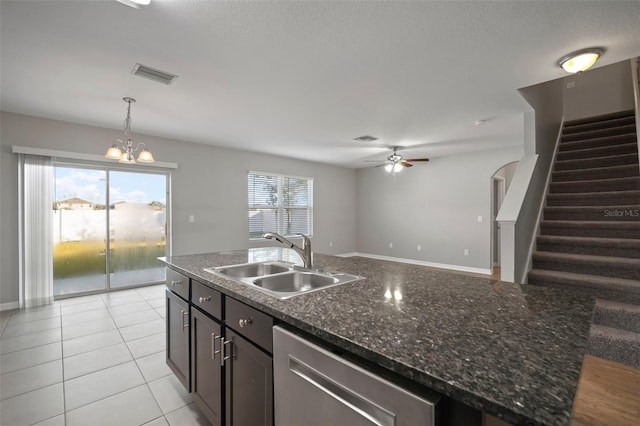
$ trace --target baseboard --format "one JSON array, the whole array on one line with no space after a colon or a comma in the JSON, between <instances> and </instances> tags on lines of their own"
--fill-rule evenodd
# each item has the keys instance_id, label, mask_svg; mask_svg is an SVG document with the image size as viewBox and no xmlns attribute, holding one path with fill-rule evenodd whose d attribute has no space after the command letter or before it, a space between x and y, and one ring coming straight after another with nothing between
<instances>
[{"instance_id":1,"label":"baseboard","mask_svg":"<svg viewBox=\"0 0 640 426\"><path fill-rule=\"evenodd\" d=\"M341 257L345 257L345 258L349 257L360 256L361 254L357 252L353 252L349 253L337 254L334 256Z\"/></svg>"},{"instance_id":2,"label":"baseboard","mask_svg":"<svg viewBox=\"0 0 640 426\"><path fill-rule=\"evenodd\" d=\"M401 258L386 256L355 252L354 252L352 253L348 253L336 255L340 257L350 257L357 256L381 260L397 262L443 269L487 275L492 275L493 271L490 269L478 268L447 264Z\"/></svg>"},{"instance_id":3,"label":"baseboard","mask_svg":"<svg viewBox=\"0 0 640 426\"><path fill-rule=\"evenodd\" d=\"M11 310L20 308L19 307L19 302L17 301L13 302L4 303L0 304L0 311Z\"/></svg>"}]
</instances>

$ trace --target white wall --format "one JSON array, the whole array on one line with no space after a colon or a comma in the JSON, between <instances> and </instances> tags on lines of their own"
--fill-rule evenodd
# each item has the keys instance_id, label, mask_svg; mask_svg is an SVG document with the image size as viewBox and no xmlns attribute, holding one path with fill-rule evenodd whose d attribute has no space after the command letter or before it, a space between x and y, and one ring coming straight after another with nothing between
<instances>
[{"instance_id":1,"label":"white wall","mask_svg":"<svg viewBox=\"0 0 640 426\"><path fill-rule=\"evenodd\" d=\"M252 170L314 177L314 228L313 247L315 252L334 254L356 251L356 172L350 169L280 157L134 134L134 141L145 143L153 153L157 161L179 162L179 169L172 171L172 201L173 255L248 248L247 171ZM121 131L81 125L3 112L0 117L2 125L0 132L2 148L0 175L0 197L2 201L0 219L0 248L2 255L0 262L0 304L18 301L17 156L11 153L10 145L18 145L94 154L102 154L115 138L122 137ZM188 215L195 215L195 223L189 223Z\"/></svg>"},{"instance_id":2,"label":"white wall","mask_svg":"<svg viewBox=\"0 0 640 426\"><path fill-rule=\"evenodd\" d=\"M523 154L523 145L451 156L432 158L429 163L419 164L392 177L381 168L359 169L357 175L357 246L360 253L400 258L467 268L491 270L491 197L492 175L506 163L519 160ZM464 248L469 249L469 256L464 256ZM478 215L483 217L483 223L478 223ZM417 251L417 245L422 245L422 251ZM391 241L393 248L388 248Z\"/></svg>"},{"instance_id":3,"label":"white wall","mask_svg":"<svg viewBox=\"0 0 640 426\"><path fill-rule=\"evenodd\" d=\"M605 114L634 108L634 97L633 80L631 72L630 61L626 60L617 63L587 71L583 73L568 76L564 78L565 85L564 116L566 121Z\"/></svg>"},{"instance_id":4,"label":"white wall","mask_svg":"<svg viewBox=\"0 0 640 426\"><path fill-rule=\"evenodd\" d=\"M494 175L496 177L502 177L505 181L505 192L507 192L517 168L518 163L517 161L508 164L499 169Z\"/></svg>"}]
</instances>

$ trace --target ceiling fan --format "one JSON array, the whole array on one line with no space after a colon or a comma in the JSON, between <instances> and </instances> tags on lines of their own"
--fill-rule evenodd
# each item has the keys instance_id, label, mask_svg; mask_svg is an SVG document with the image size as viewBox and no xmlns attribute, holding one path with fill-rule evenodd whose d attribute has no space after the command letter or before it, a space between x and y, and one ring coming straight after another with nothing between
<instances>
[{"instance_id":1,"label":"ceiling fan","mask_svg":"<svg viewBox=\"0 0 640 426\"><path fill-rule=\"evenodd\" d=\"M384 166L386 171L394 174L401 171L405 168L411 167L413 166L412 162L425 162L429 161L429 158L422 158L404 159L404 157L396 152L405 148L401 146L393 146L389 148L393 151L391 155L388 156L386 160L374 161L372 162L380 162L383 163L375 167Z\"/></svg>"}]
</instances>

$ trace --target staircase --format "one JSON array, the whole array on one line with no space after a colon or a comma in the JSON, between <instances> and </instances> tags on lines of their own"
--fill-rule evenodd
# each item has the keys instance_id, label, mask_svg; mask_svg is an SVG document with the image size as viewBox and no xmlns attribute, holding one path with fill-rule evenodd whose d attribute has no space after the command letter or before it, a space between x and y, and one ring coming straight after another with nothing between
<instances>
[{"instance_id":1,"label":"staircase","mask_svg":"<svg viewBox=\"0 0 640 426\"><path fill-rule=\"evenodd\" d=\"M537 250L533 255L533 267L528 276L528 282L532 284L576 291L597 297L597 302L591 329L590 354L640 368L640 176L634 110L565 122L544 210L544 217L540 225L540 235L537 239Z\"/></svg>"}]
</instances>

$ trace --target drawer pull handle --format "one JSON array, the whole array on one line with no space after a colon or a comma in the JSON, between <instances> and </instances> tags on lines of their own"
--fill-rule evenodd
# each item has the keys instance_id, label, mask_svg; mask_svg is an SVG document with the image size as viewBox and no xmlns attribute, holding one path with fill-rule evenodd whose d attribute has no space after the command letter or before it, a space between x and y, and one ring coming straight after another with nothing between
<instances>
[{"instance_id":1,"label":"drawer pull handle","mask_svg":"<svg viewBox=\"0 0 640 426\"><path fill-rule=\"evenodd\" d=\"M233 343L232 339L231 339L227 341L221 340L222 344L221 349L222 353L221 354L221 366L225 366L225 361L231 359L233 356ZM227 350L227 344L231 345L228 348L228 353Z\"/></svg>"},{"instance_id":2,"label":"drawer pull handle","mask_svg":"<svg viewBox=\"0 0 640 426\"><path fill-rule=\"evenodd\" d=\"M188 311L181 309L182 317L182 328L183 330L189 327L188 320ZM185 315L187 316L187 322L184 321Z\"/></svg>"},{"instance_id":3,"label":"drawer pull handle","mask_svg":"<svg viewBox=\"0 0 640 426\"><path fill-rule=\"evenodd\" d=\"M199 297L199 299L198 299L201 304L203 303L211 300L211 296L206 296L208 297Z\"/></svg>"},{"instance_id":4,"label":"drawer pull handle","mask_svg":"<svg viewBox=\"0 0 640 426\"><path fill-rule=\"evenodd\" d=\"M217 354L223 353L222 352L222 344L219 350L216 350L216 343L218 340L222 341L222 336L215 333L211 333L211 360L215 360Z\"/></svg>"},{"instance_id":5,"label":"drawer pull handle","mask_svg":"<svg viewBox=\"0 0 640 426\"><path fill-rule=\"evenodd\" d=\"M239 321L239 325L242 329L243 328L252 324L252 318L247 318L249 319L240 319Z\"/></svg>"}]
</instances>

